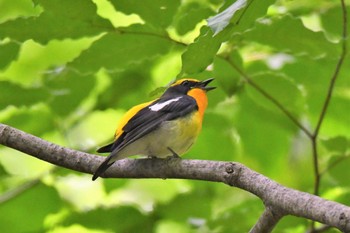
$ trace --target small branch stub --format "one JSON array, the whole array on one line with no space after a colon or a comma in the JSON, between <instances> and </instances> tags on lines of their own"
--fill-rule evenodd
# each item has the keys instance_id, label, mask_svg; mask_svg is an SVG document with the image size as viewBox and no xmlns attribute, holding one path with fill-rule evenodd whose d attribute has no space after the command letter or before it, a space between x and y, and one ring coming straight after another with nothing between
<instances>
[{"instance_id":1,"label":"small branch stub","mask_svg":"<svg viewBox=\"0 0 350 233\"><path fill-rule=\"evenodd\" d=\"M229 165L225 167L227 168L225 168L227 173L230 174L234 173L234 164L229 164Z\"/></svg>"}]
</instances>

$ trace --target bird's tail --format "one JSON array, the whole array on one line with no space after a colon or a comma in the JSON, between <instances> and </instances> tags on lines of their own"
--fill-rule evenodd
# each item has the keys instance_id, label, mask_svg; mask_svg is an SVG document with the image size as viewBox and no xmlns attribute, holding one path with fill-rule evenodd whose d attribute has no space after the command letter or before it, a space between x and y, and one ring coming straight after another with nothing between
<instances>
[{"instance_id":1,"label":"bird's tail","mask_svg":"<svg viewBox=\"0 0 350 233\"><path fill-rule=\"evenodd\" d=\"M101 176L101 174L107 170L114 162L113 160L111 163L110 159L111 161L111 156L108 156L105 160L97 169L93 175L92 179L93 181L97 179L97 178Z\"/></svg>"}]
</instances>

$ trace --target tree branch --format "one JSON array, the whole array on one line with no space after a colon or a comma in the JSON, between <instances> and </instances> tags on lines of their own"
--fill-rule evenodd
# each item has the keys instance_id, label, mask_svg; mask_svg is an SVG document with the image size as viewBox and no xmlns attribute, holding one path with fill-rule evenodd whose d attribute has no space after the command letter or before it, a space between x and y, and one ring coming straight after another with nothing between
<instances>
[{"instance_id":1,"label":"tree branch","mask_svg":"<svg viewBox=\"0 0 350 233\"><path fill-rule=\"evenodd\" d=\"M201 160L169 159L125 159L117 162L109 168L103 177L118 178L168 178L172 179L177 178L220 182L243 189L258 196L267 206L273 210L278 210L283 213L305 218L332 226L346 232L350 232L350 207L331 201L323 199L317 196L285 187L250 169L239 163ZM56 165L77 171L92 174L104 159L104 157L85 153L62 147L6 125L0 123L0 144L2 144ZM267 211L265 215L270 215Z\"/></svg>"},{"instance_id":2,"label":"tree branch","mask_svg":"<svg viewBox=\"0 0 350 233\"><path fill-rule=\"evenodd\" d=\"M276 210L268 206L267 205L263 213L260 217L258 221L253 227L250 231L249 233L267 233L272 231L272 230L278 222L284 215L282 211Z\"/></svg>"}]
</instances>

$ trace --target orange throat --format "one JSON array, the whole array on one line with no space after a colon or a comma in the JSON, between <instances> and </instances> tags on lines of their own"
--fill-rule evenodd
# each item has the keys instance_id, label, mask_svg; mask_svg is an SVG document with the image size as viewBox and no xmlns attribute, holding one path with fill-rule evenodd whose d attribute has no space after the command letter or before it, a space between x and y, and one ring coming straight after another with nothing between
<instances>
[{"instance_id":1,"label":"orange throat","mask_svg":"<svg viewBox=\"0 0 350 233\"><path fill-rule=\"evenodd\" d=\"M202 118L203 120L204 113L207 107L208 103L208 101L206 93L204 90L197 88L193 89L191 89L188 93L188 95L192 97L196 100L198 107L198 111L200 115Z\"/></svg>"}]
</instances>

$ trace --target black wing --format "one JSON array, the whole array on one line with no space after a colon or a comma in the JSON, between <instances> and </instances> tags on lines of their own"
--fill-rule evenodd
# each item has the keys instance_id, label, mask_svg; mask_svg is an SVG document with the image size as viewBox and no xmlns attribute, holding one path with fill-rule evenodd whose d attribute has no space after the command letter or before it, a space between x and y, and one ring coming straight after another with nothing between
<instances>
[{"instance_id":1,"label":"black wing","mask_svg":"<svg viewBox=\"0 0 350 233\"><path fill-rule=\"evenodd\" d=\"M129 121L123 128L123 134L116 141L113 150L115 149L119 150L142 137L151 132L161 125L162 122L166 121L170 121L175 119L186 115L198 108L197 104L194 98L186 95L181 96L169 98L164 99L164 98L157 100L141 110L133 117ZM158 106L158 109L154 108Z\"/></svg>"},{"instance_id":2,"label":"black wing","mask_svg":"<svg viewBox=\"0 0 350 233\"><path fill-rule=\"evenodd\" d=\"M102 147L97 150L98 153L102 153L111 152L114 144L114 142L111 143Z\"/></svg>"},{"instance_id":3,"label":"black wing","mask_svg":"<svg viewBox=\"0 0 350 233\"><path fill-rule=\"evenodd\" d=\"M195 99L186 95L181 96L168 98L162 98L158 100L153 102L149 105L142 109L132 117L129 121L123 128L123 133L119 136L115 142L99 149L100 152L104 152L111 151L111 153L99 167L94 174L92 180L96 179L107 169L114 163L110 161L120 150L139 139L156 129L160 126L162 122L166 121L170 121L186 115L198 109Z\"/></svg>"}]
</instances>

